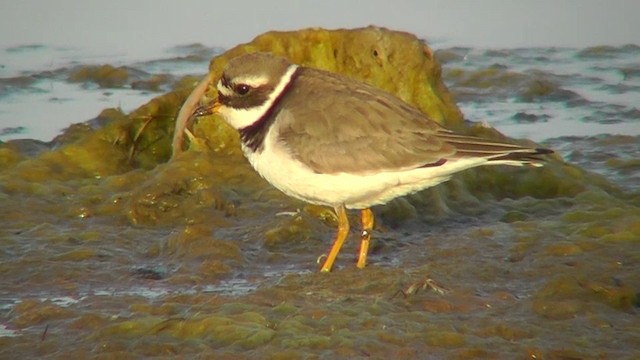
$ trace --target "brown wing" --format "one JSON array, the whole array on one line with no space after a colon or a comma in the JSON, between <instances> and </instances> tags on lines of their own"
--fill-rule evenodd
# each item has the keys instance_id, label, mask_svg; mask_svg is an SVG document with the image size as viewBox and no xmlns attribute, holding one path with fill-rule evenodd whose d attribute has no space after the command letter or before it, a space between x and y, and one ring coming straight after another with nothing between
<instances>
[{"instance_id":1,"label":"brown wing","mask_svg":"<svg viewBox=\"0 0 640 360\"><path fill-rule=\"evenodd\" d=\"M416 109L387 93L356 81L345 84L344 79L332 74L312 69L302 68L296 82L278 106L279 140L288 147L294 157L319 173L332 173L347 172L361 174L390 170L407 169L441 164L443 159L456 154L455 146L436 136L440 132L449 132Z\"/></svg>"}]
</instances>

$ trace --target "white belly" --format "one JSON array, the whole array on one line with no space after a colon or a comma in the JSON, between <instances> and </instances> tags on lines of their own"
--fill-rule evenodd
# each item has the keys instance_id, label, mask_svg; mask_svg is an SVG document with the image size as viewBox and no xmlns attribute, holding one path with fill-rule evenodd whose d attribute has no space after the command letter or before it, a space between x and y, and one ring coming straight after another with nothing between
<instances>
[{"instance_id":1,"label":"white belly","mask_svg":"<svg viewBox=\"0 0 640 360\"><path fill-rule=\"evenodd\" d=\"M390 171L367 175L357 175L345 173L331 174L318 174L300 162L292 158L276 140L276 132L271 129L265 138L264 147L260 153L254 153L243 147L246 156L258 173L274 186L286 194L310 203L330 206L334 207L343 203L347 208L356 209L363 209L379 204L383 204L397 197L431 187L448 180L452 174L465 169L485 164L488 160L480 158L455 161L449 161L440 166L423 168L394 172Z\"/></svg>"}]
</instances>

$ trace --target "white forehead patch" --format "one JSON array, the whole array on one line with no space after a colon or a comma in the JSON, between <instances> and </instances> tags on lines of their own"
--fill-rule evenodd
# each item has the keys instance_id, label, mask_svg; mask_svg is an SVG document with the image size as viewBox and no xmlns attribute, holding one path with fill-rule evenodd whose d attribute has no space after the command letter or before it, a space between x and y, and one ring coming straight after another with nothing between
<instances>
[{"instance_id":1,"label":"white forehead patch","mask_svg":"<svg viewBox=\"0 0 640 360\"><path fill-rule=\"evenodd\" d=\"M222 84L222 81L218 81L218 82L216 85L217 90L223 95L226 96L231 96L233 95L233 91Z\"/></svg>"},{"instance_id":2,"label":"white forehead patch","mask_svg":"<svg viewBox=\"0 0 640 360\"><path fill-rule=\"evenodd\" d=\"M253 88L257 88L267 84L269 80L265 74L261 76L238 76L232 80L232 85L245 84ZM219 92L226 96L233 96L233 90L223 85L222 81L218 81L216 87Z\"/></svg>"},{"instance_id":3,"label":"white forehead patch","mask_svg":"<svg viewBox=\"0 0 640 360\"><path fill-rule=\"evenodd\" d=\"M244 84L248 85L253 88L257 88L261 86L265 85L268 83L269 79L266 75L262 75L258 76L239 76L235 78L232 80L233 84Z\"/></svg>"}]
</instances>

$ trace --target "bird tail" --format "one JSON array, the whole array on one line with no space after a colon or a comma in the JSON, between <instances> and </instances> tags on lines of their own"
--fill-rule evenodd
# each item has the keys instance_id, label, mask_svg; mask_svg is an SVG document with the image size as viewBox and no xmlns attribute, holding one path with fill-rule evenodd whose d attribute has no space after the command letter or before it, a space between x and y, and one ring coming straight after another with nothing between
<instances>
[{"instance_id":1,"label":"bird tail","mask_svg":"<svg viewBox=\"0 0 640 360\"><path fill-rule=\"evenodd\" d=\"M439 134L439 138L456 148L456 152L453 157L461 159L465 158L476 157L486 158L490 164L499 164L520 166L524 165L541 166L544 159L538 156L555 153L550 149L525 147L518 145L495 141L477 137L461 135L448 132L443 134Z\"/></svg>"}]
</instances>

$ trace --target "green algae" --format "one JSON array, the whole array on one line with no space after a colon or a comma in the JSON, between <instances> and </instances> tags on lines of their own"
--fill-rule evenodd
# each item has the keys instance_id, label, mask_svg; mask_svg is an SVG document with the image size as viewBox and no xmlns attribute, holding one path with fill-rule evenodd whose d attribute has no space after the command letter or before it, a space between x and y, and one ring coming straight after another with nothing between
<instances>
[{"instance_id":1,"label":"green algae","mask_svg":"<svg viewBox=\"0 0 640 360\"><path fill-rule=\"evenodd\" d=\"M72 312L65 308L47 301L41 301L33 299L25 299L19 304L15 306L14 311L16 315L14 322L18 327L27 327L52 321L56 319L67 318L71 316Z\"/></svg>"},{"instance_id":2,"label":"green algae","mask_svg":"<svg viewBox=\"0 0 640 360\"><path fill-rule=\"evenodd\" d=\"M88 248L78 248L65 253L63 253L55 257L53 260L58 261L78 261L89 260L97 257L98 253L94 249Z\"/></svg>"},{"instance_id":3,"label":"green algae","mask_svg":"<svg viewBox=\"0 0 640 360\"><path fill-rule=\"evenodd\" d=\"M271 340L274 335L274 331L268 328L265 319L258 314L247 313L242 315L226 317L222 316L205 316L197 318L183 319L173 319L167 320L156 317L147 317L134 321L123 321L106 327L94 336L98 338L108 338L112 335L134 337L150 333L165 337L169 336L173 338L182 340L207 339L214 347L235 346L245 349L255 348Z\"/></svg>"},{"instance_id":4,"label":"green algae","mask_svg":"<svg viewBox=\"0 0 640 360\"><path fill-rule=\"evenodd\" d=\"M93 82L103 88L117 88L122 87L129 81L129 70L125 67L115 67L108 64L98 66L84 66L73 70L69 76L68 80L72 82Z\"/></svg>"},{"instance_id":5,"label":"green algae","mask_svg":"<svg viewBox=\"0 0 640 360\"><path fill-rule=\"evenodd\" d=\"M521 327L510 324L498 324L486 328L481 331L483 335L488 336L497 336L506 340L511 341L515 341L532 338L534 337L530 331L526 330Z\"/></svg>"},{"instance_id":6,"label":"green algae","mask_svg":"<svg viewBox=\"0 0 640 360\"><path fill-rule=\"evenodd\" d=\"M547 247L546 251L549 255L560 256L568 256L578 254L582 252L582 248L576 244L570 243L558 243Z\"/></svg>"},{"instance_id":7,"label":"green algae","mask_svg":"<svg viewBox=\"0 0 640 360\"><path fill-rule=\"evenodd\" d=\"M424 339L426 343L433 346L444 347L452 347L456 348L462 346L465 342L464 336L458 333L451 331L435 330L427 332L424 336Z\"/></svg>"},{"instance_id":8,"label":"green algae","mask_svg":"<svg viewBox=\"0 0 640 360\"><path fill-rule=\"evenodd\" d=\"M534 311L540 315L553 319L566 319L585 314L589 309L593 309L593 302L603 303L615 309L626 311L636 305L637 295L634 289L623 284L616 284L608 283L598 279L579 279L568 276L558 276L548 282L536 293L533 303Z\"/></svg>"},{"instance_id":9,"label":"green algae","mask_svg":"<svg viewBox=\"0 0 640 360\"><path fill-rule=\"evenodd\" d=\"M528 217L529 216L525 213L518 211L511 211L507 213L501 218L501 221L508 223L512 223L521 221L525 221Z\"/></svg>"},{"instance_id":10,"label":"green algae","mask_svg":"<svg viewBox=\"0 0 640 360\"><path fill-rule=\"evenodd\" d=\"M294 215L285 220L278 226L267 230L264 234L264 242L263 244L267 249L274 250L284 245L288 246L294 242L304 242L309 240L314 234L314 227L311 223L310 225L308 217Z\"/></svg>"},{"instance_id":11,"label":"green algae","mask_svg":"<svg viewBox=\"0 0 640 360\"><path fill-rule=\"evenodd\" d=\"M0 169L7 169L12 167L24 159L24 158L15 147L2 143L4 144L0 144Z\"/></svg>"},{"instance_id":12,"label":"green algae","mask_svg":"<svg viewBox=\"0 0 640 360\"><path fill-rule=\"evenodd\" d=\"M171 81L171 77L167 74L159 74L157 75L153 75L147 79L141 80L131 81L131 89L154 91L160 91L163 86L167 84Z\"/></svg>"}]
</instances>

